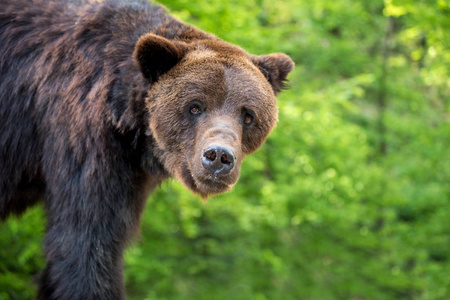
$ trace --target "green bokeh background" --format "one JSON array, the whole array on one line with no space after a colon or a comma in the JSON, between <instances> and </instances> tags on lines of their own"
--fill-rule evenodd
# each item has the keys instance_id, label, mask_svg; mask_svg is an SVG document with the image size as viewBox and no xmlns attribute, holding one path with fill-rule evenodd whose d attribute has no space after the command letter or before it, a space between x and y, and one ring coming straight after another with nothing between
<instances>
[{"instance_id":1,"label":"green bokeh background","mask_svg":"<svg viewBox=\"0 0 450 300\"><path fill-rule=\"evenodd\" d=\"M254 54L285 52L296 62L295 71L289 76L291 89L281 94L278 101L280 122L263 148L244 161L240 181L232 192L210 199L204 204L175 181L169 181L150 197L142 220L141 235L127 252L125 275L128 299L163 300L181 299L288 300L450 299L450 2L446 0L314 0L214 0L169 0L161 2L176 16L243 48ZM32 279L45 266L41 247L46 223L40 206L28 211L23 217L9 220L0 226L0 299L32 299L37 291Z\"/></svg>"}]
</instances>

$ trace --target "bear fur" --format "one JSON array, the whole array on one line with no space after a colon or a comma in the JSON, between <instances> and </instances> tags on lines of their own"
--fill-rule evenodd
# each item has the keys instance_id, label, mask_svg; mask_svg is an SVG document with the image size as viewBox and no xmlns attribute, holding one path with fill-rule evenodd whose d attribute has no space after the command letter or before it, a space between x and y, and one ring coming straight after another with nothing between
<instances>
[{"instance_id":1,"label":"bear fur","mask_svg":"<svg viewBox=\"0 0 450 300\"><path fill-rule=\"evenodd\" d=\"M140 216L149 193L165 179L173 176L195 193L205 197L227 191L236 183L244 156L257 150L277 123L276 95L283 88L286 77L293 67L293 61L285 54L251 55L239 48L184 23L169 15L163 7L148 2L61 0L0 0L0 220L11 214L20 214L31 205L43 200L48 221L44 247L47 266L40 281L38 299L125 299L122 277L122 257L124 248L138 228Z\"/></svg>"}]
</instances>

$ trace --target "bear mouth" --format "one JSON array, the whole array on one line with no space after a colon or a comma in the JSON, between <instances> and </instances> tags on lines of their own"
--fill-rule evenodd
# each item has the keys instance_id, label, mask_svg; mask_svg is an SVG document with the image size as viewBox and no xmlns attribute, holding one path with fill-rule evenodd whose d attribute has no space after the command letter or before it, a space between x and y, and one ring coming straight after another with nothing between
<instances>
[{"instance_id":1,"label":"bear mouth","mask_svg":"<svg viewBox=\"0 0 450 300\"><path fill-rule=\"evenodd\" d=\"M214 178L210 176L212 178L206 177L202 177L194 176L189 167L187 163L183 163L181 167L181 176L180 181L188 188L195 193L205 197L222 193L227 191L231 189L235 184L227 184L224 180L219 177Z\"/></svg>"}]
</instances>

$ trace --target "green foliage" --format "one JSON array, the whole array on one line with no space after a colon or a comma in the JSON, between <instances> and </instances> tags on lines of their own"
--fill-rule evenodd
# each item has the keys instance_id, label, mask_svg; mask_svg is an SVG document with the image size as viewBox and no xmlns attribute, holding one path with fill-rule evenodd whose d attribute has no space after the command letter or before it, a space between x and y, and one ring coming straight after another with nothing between
<instances>
[{"instance_id":1,"label":"green foliage","mask_svg":"<svg viewBox=\"0 0 450 300\"><path fill-rule=\"evenodd\" d=\"M278 126L262 149L244 161L240 180L233 192L210 199L204 204L174 181L168 183L150 197L142 221L141 238L126 252L126 278L128 299L253 299L257 300L288 299L450 299L450 126L449 122L450 110L450 4L444 0L430 1L396 0L331 1L205 0L168 0L162 2L178 17L243 48L252 53L287 52L296 62L296 69L290 77L291 89L280 95L278 104L280 114ZM0 228L0 299L29 299L31 276L43 265L40 247L44 221L39 209L33 210L20 220L10 220Z\"/></svg>"},{"instance_id":2,"label":"green foliage","mask_svg":"<svg viewBox=\"0 0 450 300\"><path fill-rule=\"evenodd\" d=\"M34 299L36 294L36 288L34 284L34 278L45 266L41 244L43 239L45 223L43 217L42 208L36 207L27 211L20 219L13 217L7 220L4 224L0 224L0 300L9 300Z\"/></svg>"}]
</instances>

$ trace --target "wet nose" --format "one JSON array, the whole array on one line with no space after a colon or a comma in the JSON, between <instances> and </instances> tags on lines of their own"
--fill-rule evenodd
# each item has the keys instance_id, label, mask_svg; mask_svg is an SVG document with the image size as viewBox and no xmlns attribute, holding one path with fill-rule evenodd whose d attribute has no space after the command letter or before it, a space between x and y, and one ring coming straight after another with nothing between
<instances>
[{"instance_id":1,"label":"wet nose","mask_svg":"<svg viewBox=\"0 0 450 300\"><path fill-rule=\"evenodd\" d=\"M211 172L215 176L219 175L223 175L227 174L234 168L236 159L234 154L232 150L226 147L217 145L212 145L203 151L202 158L202 164L204 168Z\"/></svg>"}]
</instances>

